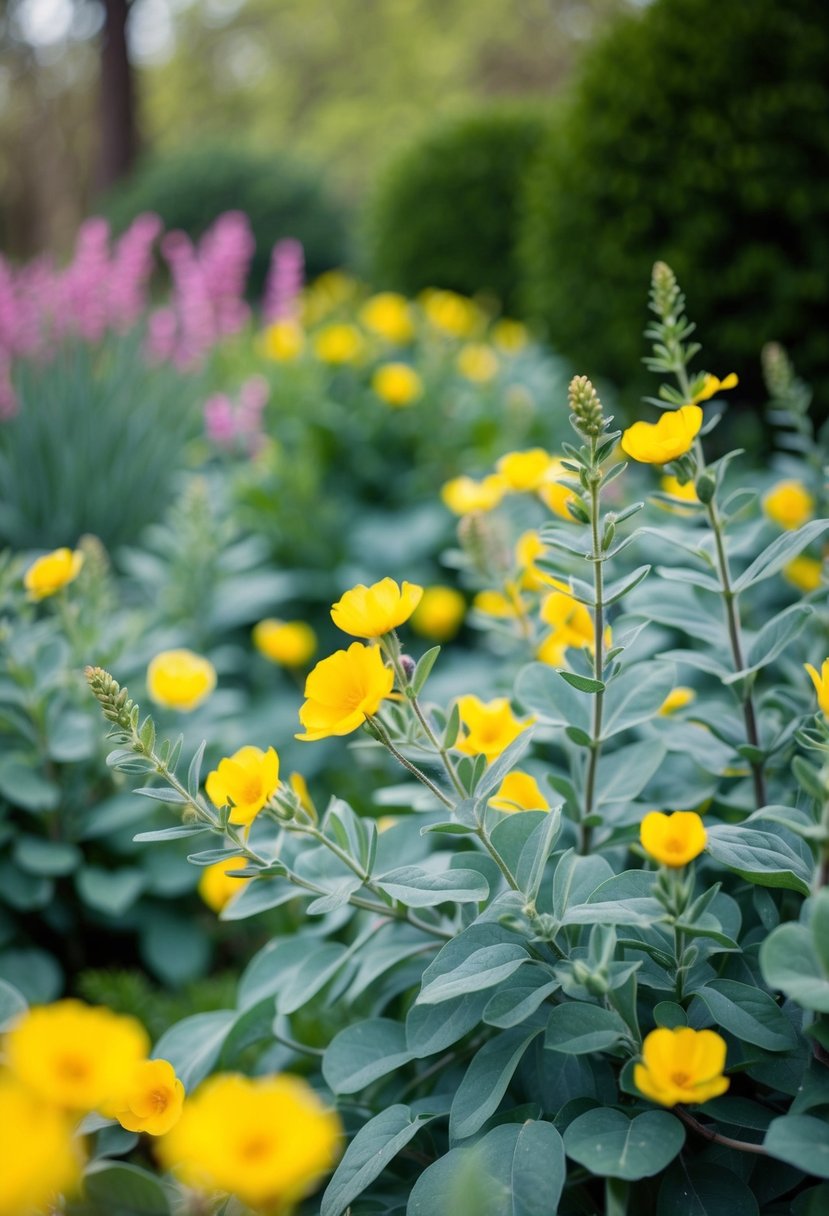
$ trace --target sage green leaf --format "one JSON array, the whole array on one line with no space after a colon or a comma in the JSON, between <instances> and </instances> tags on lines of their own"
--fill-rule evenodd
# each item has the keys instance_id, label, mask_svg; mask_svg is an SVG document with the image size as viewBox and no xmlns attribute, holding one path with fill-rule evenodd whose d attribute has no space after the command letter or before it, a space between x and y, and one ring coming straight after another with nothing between
<instances>
[{"instance_id":1,"label":"sage green leaf","mask_svg":"<svg viewBox=\"0 0 829 1216\"><path fill-rule=\"evenodd\" d=\"M550 666L540 663L531 663L519 672L515 686L515 696L524 708L535 715L541 722L562 727L572 725L587 731L591 728L591 703L564 682Z\"/></svg>"},{"instance_id":2,"label":"sage green leaf","mask_svg":"<svg viewBox=\"0 0 829 1216\"><path fill-rule=\"evenodd\" d=\"M451 1108L449 1129L451 1139L464 1139L474 1134L498 1108L523 1055L530 1044L543 1030L543 1023L528 1026L524 1025L506 1030L484 1044L472 1059L454 1097Z\"/></svg>"},{"instance_id":3,"label":"sage green leaf","mask_svg":"<svg viewBox=\"0 0 829 1216\"><path fill-rule=\"evenodd\" d=\"M335 1035L325 1052L322 1063L322 1075L334 1094L348 1094L355 1093L414 1058L406 1045L405 1025L392 1019L373 1018L348 1026Z\"/></svg>"},{"instance_id":4,"label":"sage green leaf","mask_svg":"<svg viewBox=\"0 0 829 1216\"><path fill-rule=\"evenodd\" d=\"M218 1058L225 1039L238 1014L233 1010L221 1010L192 1015L173 1025L160 1038L153 1049L152 1058L169 1060L188 1093L211 1072Z\"/></svg>"},{"instance_id":5,"label":"sage green leaf","mask_svg":"<svg viewBox=\"0 0 829 1216\"><path fill-rule=\"evenodd\" d=\"M363 1125L349 1145L326 1189L320 1207L320 1216L341 1216L348 1208L382 1172L394 1158L434 1116L420 1115L414 1116L408 1106L397 1104L386 1109Z\"/></svg>"},{"instance_id":6,"label":"sage green leaf","mask_svg":"<svg viewBox=\"0 0 829 1216\"><path fill-rule=\"evenodd\" d=\"M254 879L243 885L240 881L240 890L221 911L219 918L223 921L234 921L244 919L289 902L294 899L308 895L289 882L281 880L278 876Z\"/></svg>"},{"instance_id":7,"label":"sage green leaf","mask_svg":"<svg viewBox=\"0 0 829 1216\"><path fill-rule=\"evenodd\" d=\"M49 840L33 836L18 835L13 852L14 862L29 873L47 876L62 876L72 872L82 860L82 853L77 846L69 842Z\"/></svg>"},{"instance_id":8,"label":"sage green leaf","mask_svg":"<svg viewBox=\"0 0 829 1216\"><path fill-rule=\"evenodd\" d=\"M253 957L240 977L237 988L237 1004L240 1009L246 1009L277 993L289 974L295 971L316 943L303 935L292 937L274 938Z\"/></svg>"},{"instance_id":9,"label":"sage green leaf","mask_svg":"<svg viewBox=\"0 0 829 1216\"><path fill-rule=\"evenodd\" d=\"M405 1022L407 1047L415 1058L425 1058L444 1050L458 1041L479 1025L483 1011L491 995L487 989L435 1005L414 1004L408 1011Z\"/></svg>"},{"instance_id":10,"label":"sage green leaf","mask_svg":"<svg viewBox=\"0 0 829 1216\"><path fill-rule=\"evenodd\" d=\"M598 854L582 856L571 849L559 856L554 872L552 898L554 915L560 920L569 906L585 903L595 889L612 876L613 872L607 861Z\"/></svg>"},{"instance_id":11,"label":"sage green leaf","mask_svg":"<svg viewBox=\"0 0 829 1216\"><path fill-rule=\"evenodd\" d=\"M760 948L759 959L763 978L770 987L781 991L804 1008L818 1012L829 1013L829 976L821 966L812 934L806 926L794 923L787 923L775 929L763 942Z\"/></svg>"},{"instance_id":12,"label":"sage green leaf","mask_svg":"<svg viewBox=\"0 0 829 1216\"><path fill-rule=\"evenodd\" d=\"M698 989L695 995L705 1004L717 1024L743 1041L773 1052L793 1050L797 1044L797 1037L789 1020L768 993L746 984L726 979L716 979Z\"/></svg>"},{"instance_id":13,"label":"sage green leaf","mask_svg":"<svg viewBox=\"0 0 829 1216\"><path fill-rule=\"evenodd\" d=\"M829 1178L829 1122L809 1115L786 1115L772 1121L764 1140L764 1146L771 1155L815 1177Z\"/></svg>"},{"instance_id":14,"label":"sage green leaf","mask_svg":"<svg viewBox=\"0 0 829 1216\"><path fill-rule=\"evenodd\" d=\"M800 528L777 537L749 566L732 584L734 592L738 593L778 573L793 558L803 553L814 540L829 528L829 519L818 519L810 522Z\"/></svg>"},{"instance_id":15,"label":"sage green leaf","mask_svg":"<svg viewBox=\"0 0 829 1216\"><path fill-rule=\"evenodd\" d=\"M815 951L821 967L825 975L829 978L829 889L823 887L815 895L812 900L810 925Z\"/></svg>"},{"instance_id":16,"label":"sage green leaf","mask_svg":"<svg viewBox=\"0 0 829 1216\"><path fill-rule=\"evenodd\" d=\"M545 1047L551 1050L573 1055L587 1055L602 1051L614 1046L626 1037L627 1031L625 1024L617 1013L599 1006L573 1001L553 1008L549 1016L545 1036Z\"/></svg>"},{"instance_id":17,"label":"sage green leaf","mask_svg":"<svg viewBox=\"0 0 829 1216\"><path fill-rule=\"evenodd\" d=\"M619 1110L611 1108L597 1108L577 1117L564 1132L564 1145L567 1155L594 1174L633 1181L659 1173L673 1160L682 1148L685 1138L684 1128L678 1119L666 1112L649 1111L631 1118Z\"/></svg>"},{"instance_id":18,"label":"sage green leaf","mask_svg":"<svg viewBox=\"0 0 829 1216\"><path fill-rule=\"evenodd\" d=\"M390 896L413 908L434 906L447 902L481 902L489 897L489 885L479 872L469 869L456 869L439 872L431 872L415 866L404 866L388 872L375 879L377 886Z\"/></svg>"},{"instance_id":19,"label":"sage green leaf","mask_svg":"<svg viewBox=\"0 0 829 1216\"><path fill-rule=\"evenodd\" d=\"M730 683L773 662L801 632L814 610L807 604L795 604L789 606L766 623L749 644L746 657L746 667L728 679Z\"/></svg>"},{"instance_id":20,"label":"sage green leaf","mask_svg":"<svg viewBox=\"0 0 829 1216\"><path fill-rule=\"evenodd\" d=\"M417 998L417 1004L437 1004L458 996L493 987L531 959L525 948L515 944L505 943L481 948L467 957L453 971L430 978L429 969L424 973L422 989Z\"/></svg>"},{"instance_id":21,"label":"sage green leaf","mask_svg":"<svg viewBox=\"0 0 829 1216\"><path fill-rule=\"evenodd\" d=\"M609 739L614 735L650 719L657 715L664 701L676 684L676 669L673 664L661 662L631 664L615 679L607 687L602 733L602 739Z\"/></svg>"},{"instance_id":22,"label":"sage green leaf","mask_svg":"<svg viewBox=\"0 0 829 1216\"><path fill-rule=\"evenodd\" d=\"M547 997L560 987L559 981L551 978L543 968L522 968L501 984L498 990L490 998L483 1012L483 1019L487 1024L501 1028L508 1028L522 1023L543 1004Z\"/></svg>"},{"instance_id":23,"label":"sage green leaf","mask_svg":"<svg viewBox=\"0 0 829 1216\"><path fill-rule=\"evenodd\" d=\"M349 950L340 942L323 942L311 948L304 960L292 971L286 977L276 994L276 1006L279 1013L285 1015L296 1012L323 988L339 971L349 956Z\"/></svg>"},{"instance_id":24,"label":"sage green leaf","mask_svg":"<svg viewBox=\"0 0 829 1216\"><path fill-rule=\"evenodd\" d=\"M693 1161L687 1164L682 1162L671 1168L662 1181L657 1202L656 1216L758 1216L759 1209L757 1200L747 1184L737 1175L719 1165Z\"/></svg>"},{"instance_id":25,"label":"sage green leaf","mask_svg":"<svg viewBox=\"0 0 829 1216\"><path fill-rule=\"evenodd\" d=\"M794 890L809 895L811 875L803 861L785 841L778 836L735 825L718 824L707 831L707 850L713 859L750 881L764 886Z\"/></svg>"},{"instance_id":26,"label":"sage green leaf","mask_svg":"<svg viewBox=\"0 0 829 1216\"><path fill-rule=\"evenodd\" d=\"M597 801L599 805L615 802L629 802L636 798L663 762L667 751L664 744L653 739L631 744L616 752L602 754L598 762L596 779Z\"/></svg>"},{"instance_id":27,"label":"sage green leaf","mask_svg":"<svg viewBox=\"0 0 829 1216\"><path fill-rule=\"evenodd\" d=\"M103 1211L121 1216L168 1216L170 1208L167 1192L158 1177L135 1165L107 1160L91 1162L84 1173L84 1196Z\"/></svg>"},{"instance_id":28,"label":"sage green leaf","mask_svg":"<svg viewBox=\"0 0 829 1216\"><path fill-rule=\"evenodd\" d=\"M0 1032L4 1031L7 1027L13 1023L18 1016L26 1010L27 1002L23 995L15 987L0 978Z\"/></svg>"}]
</instances>

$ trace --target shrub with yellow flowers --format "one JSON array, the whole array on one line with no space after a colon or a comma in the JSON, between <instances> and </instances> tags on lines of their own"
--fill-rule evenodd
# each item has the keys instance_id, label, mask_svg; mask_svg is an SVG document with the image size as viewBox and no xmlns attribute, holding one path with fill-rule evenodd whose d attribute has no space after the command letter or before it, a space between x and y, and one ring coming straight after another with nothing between
<instances>
[{"instance_id":1,"label":"shrub with yellow flowers","mask_svg":"<svg viewBox=\"0 0 829 1216\"><path fill-rule=\"evenodd\" d=\"M224 919L244 919L288 901L304 910L296 934L276 936L245 967L235 1009L183 1019L155 1047L197 1094L163 1145L161 1163L196 1192L237 1197L229 1211L282 1211L330 1176L324 1191L299 1210L329 1216L372 1212L416 1216L604 1213L608 1216L797 1215L824 1211L829 1191L829 624L822 581L787 576L796 560L818 561L827 530L825 453L813 436L802 389L779 347L764 352L783 486L740 470L739 452L717 452L715 426L738 377L695 370L698 347L674 273L660 262L652 272L649 368L665 379L641 418L619 431L587 378L572 379L567 406L575 438L508 450L443 489L444 505L460 517L452 563L460 568L482 645L476 662L443 678L440 645L422 650L429 591L388 577L345 590L330 611L344 642L308 671L295 734L306 748L348 748L362 789L361 814L339 795L318 808L302 780L283 778L276 750L242 747L202 780L203 745L182 772L126 688L100 666L86 673L116 743L111 765L147 775L142 793L170 806L176 820L152 838L186 838ZM475 350L475 315L449 297L427 298L429 324ZM399 304L383 300L369 310L370 326L396 342L407 332ZM304 1072L317 1093L265 1077L275 1059ZM223 1062L245 1045L248 1078L222 1079ZM332 1106L339 1108L347 1140L340 1155Z\"/></svg>"}]
</instances>

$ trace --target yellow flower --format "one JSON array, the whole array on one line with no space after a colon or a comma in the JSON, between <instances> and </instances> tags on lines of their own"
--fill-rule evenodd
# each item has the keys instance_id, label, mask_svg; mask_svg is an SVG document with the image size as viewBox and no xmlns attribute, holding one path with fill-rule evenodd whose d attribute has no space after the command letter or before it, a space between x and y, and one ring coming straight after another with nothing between
<instances>
[{"instance_id":1,"label":"yellow flower","mask_svg":"<svg viewBox=\"0 0 829 1216\"><path fill-rule=\"evenodd\" d=\"M581 648L585 646L593 649L595 644L595 631L593 619L587 607L572 596L567 585L558 580L544 576L546 580L556 588L546 596L540 607L540 619L552 627L557 638L567 647Z\"/></svg>"},{"instance_id":2,"label":"yellow flower","mask_svg":"<svg viewBox=\"0 0 829 1216\"><path fill-rule=\"evenodd\" d=\"M660 507L674 514L686 516L694 513L690 507L700 505L694 482L690 480L681 485L677 476L665 475L660 478L660 489L664 493L689 504L688 508L664 503L657 503Z\"/></svg>"},{"instance_id":3,"label":"yellow flower","mask_svg":"<svg viewBox=\"0 0 829 1216\"><path fill-rule=\"evenodd\" d=\"M668 716L690 704L694 700L696 695L692 688L681 686L677 686L668 695L663 702L658 712L663 716Z\"/></svg>"},{"instance_id":4,"label":"yellow flower","mask_svg":"<svg viewBox=\"0 0 829 1216\"><path fill-rule=\"evenodd\" d=\"M766 515L785 530L797 529L811 519L814 512L814 499L803 483L794 479L779 481L767 492L762 501L763 508Z\"/></svg>"},{"instance_id":5,"label":"yellow flower","mask_svg":"<svg viewBox=\"0 0 829 1216\"><path fill-rule=\"evenodd\" d=\"M81 1112L97 1110L118 1090L124 1075L149 1052L149 1040L142 1026L131 1017L117 1015L102 1007L90 1007L76 1000L70 999L28 1010L5 1038L5 1052L9 1069L38 1097L58 1107Z\"/></svg>"},{"instance_id":6,"label":"yellow flower","mask_svg":"<svg viewBox=\"0 0 829 1216\"><path fill-rule=\"evenodd\" d=\"M701 818L697 813L680 811L668 814L654 810L646 815L640 824L640 841L646 852L654 859L670 868L680 868L698 856L705 849L707 836Z\"/></svg>"},{"instance_id":7,"label":"yellow flower","mask_svg":"<svg viewBox=\"0 0 829 1216\"><path fill-rule=\"evenodd\" d=\"M513 714L508 698L497 698L487 703L482 702L476 695L465 695L458 699L461 723L466 730L455 746L467 755L483 754L489 762L500 755L534 719L520 720Z\"/></svg>"},{"instance_id":8,"label":"yellow flower","mask_svg":"<svg viewBox=\"0 0 829 1216\"><path fill-rule=\"evenodd\" d=\"M248 884L248 879L231 877L227 871L239 870L244 867L244 857L235 856L219 861L203 869L198 885L199 894L207 906L218 915L232 898Z\"/></svg>"},{"instance_id":9,"label":"yellow flower","mask_svg":"<svg viewBox=\"0 0 829 1216\"><path fill-rule=\"evenodd\" d=\"M454 337L467 337L475 330L481 319L480 313L475 304L467 298L450 291L432 289L422 293L420 298L427 319L434 327Z\"/></svg>"},{"instance_id":10,"label":"yellow flower","mask_svg":"<svg viewBox=\"0 0 829 1216\"><path fill-rule=\"evenodd\" d=\"M504 619L519 618L525 615L526 609L515 584L508 582L505 586L504 592L493 590L484 590L476 594L473 600L473 609L485 615Z\"/></svg>"},{"instance_id":11,"label":"yellow flower","mask_svg":"<svg viewBox=\"0 0 829 1216\"><path fill-rule=\"evenodd\" d=\"M508 489L507 483L499 474L492 474L479 481L467 476L460 476L444 484L441 494L444 504L455 514L460 516L475 512L487 512L496 508L501 502Z\"/></svg>"},{"instance_id":12,"label":"yellow flower","mask_svg":"<svg viewBox=\"0 0 829 1216\"><path fill-rule=\"evenodd\" d=\"M821 586L822 578L823 564L820 560L804 555L800 555L785 565L782 571L785 578L797 588L805 593L816 590Z\"/></svg>"},{"instance_id":13,"label":"yellow flower","mask_svg":"<svg viewBox=\"0 0 829 1216\"><path fill-rule=\"evenodd\" d=\"M698 405L690 404L675 410L664 412L655 425L640 420L624 431L621 441L622 450L634 460L644 463L665 464L688 452L702 425L703 411Z\"/></svg>"},{"instance_id":14,"label":"yellow flower","mask_svg":"<svg viewBox=\"0 0 829 1216\"><path fill-rule=\"evenodd\" d=\"M103 1112L107 1117L116 1119L128 1131L156 1136L164 1135L173 1128L181 1116L185 1093L183 1084L176 1076L173 1066L166 1059L143 1060L123 1075L121 1089L105 1105Z\"/></svg>"},{"instance_id":15,"label":"yellow flower","mask_svg":"<svg viewBox=\"0 0 829 1216\"><path fill-rule=\"evenodd\" d=\"M381 292L371 297L363 306L360 313L360 319L367 329L394 344L403 345L409 343L414 335L414 327L410 305L403 295L392 292Z\"/></svg>"},{"instance_id":16,"label":"yellow flower","mask_svg":"<svg viewBox=\"0 0 829 1216\"><path fill-rule=\"evenodd\" d=\"M486 383L494 379L498 372L499 366L498 358L492 348L482 343L470 343L463 346L457 355L456 364L458 370L462 376L473 383L480 384Z\"/></svg>"},{"instance_id":17,"label":"yellow flower","mask_svg":"<svg viewBox=\"0 0 829 1216\"><path fill-rule=\"evenodd\" d=\"M413 630L421 636L439 643L450 640L458 633L466 612L466 601L461 592L449 586L435 585L424 590L421 600L413 614L410 623Z\"/></svg>"},{"instance_id":18,"label":"yellow flower","mask_svg":"<svg viewBox=\"0 0 829 1216\"><path fill-rule=\"evenodd\" d=\"M147 669L147 687L149 696L156 704L183 712L189 712L195 709L208 698L216 686L216 672L212 664L205 658L185 648L162 651L152 659Z\"/></svg>"},{"instance_id":19,"label":"yellow flower","mask_svg":"<svg viewBox=\"0 0 829 1216\"><path fill-rule=\"evenodd\" d=\"M691 399L691 405L706 401L721 392L729 390L737 386L739 382L737 374L732 372L728 374L721 380L713 374L706 374L702 387Z\"/></svg>"},{"instance_id":20,"label":"yellow flower","mask_svg":"<svg viewBox=\"0 0 829 1216\"><path fill-rule=\"evenodd\" d=\"M338 323L325 326L314 336L314 348L317 356L321 361L333 365L343 365L357 362L363 354L365 343L360 331L352 324Z\"/></svg>"},{"instance_id":21,"label":"yellow flower","mask_svg":"<svg viewBox=\"0 0 829 1216\"><path fill-rule=\"evenodd\" d=\"M545 479L537 489L537 495L548 509L560 518L572 522L574 517L568 508L570 503L574 502L578 497L571 486L562 481L563 477L570 476L559 459L551 459Z\"/></svg>"},{"instance_id":22,"label":"yellow flower","mask_svg":"<svg viewBox=\"0 0 829 1216\"><path fill-rule=\"evenodd\" d=\"M489 799L490 806L503 812L510 813L528 810L549 810L549 803L540 788L537 781L528 773L518 770L514 770L505 777L495 795Z\"/></svg>"},{"instance_id":23,"label":"yellow flower","mask_svg":"<svg viewBox=\"0 0 829 1216\"><path fill-rule=\"evenodd\" d=\"M0 1077L0 1216L28 1216L35 1212L64 1210L56 1197L74 1192L79 1184L83 1157L81 1145L73 1136L72 1126L67 1116L52 1106L43 1103L30 1091L6 1074Z\"/></svg>"},{"instance_id":24,"label":"yellow flower","mask_svg":"<svg viewBox=\"0 0 829 1216\"><path fill-rule=\"evenodd\" d=\"M295 320L280 320L267 327L261 337L261 346L262 352L266 358L280 362L286 362L296 360L302 352L305 345L305 336L302 328Z\"/></svg>"},{"instance_id":25,"label":"yellow flower","mask_svg":"<svg viewBox=\"0 0 829 1216\"><path fill-rule=\"evenodd\" d=\"M516 543L515 554L515 560L521 571L521 585L528 590L538 590L545 585L545 578L535 565L536 559L542 556L546 548L537 531L529 530L521 535Z\"/></svg>"},{"instance_id":26,"label":"yellow flower","mask_svg":"<svg viewBox=\"0 0 829 1216\"><path fill-rule=\"evenodd\" d=\"M391 668L385 666L379 648L355 642L346 650L341 650L319 662L308 675L305 686L305 701L298 714L305 731L295 737L308 741L347 734L358 728L368 717L376 713L382 702L393 690L394 674Z\"/></svg>"},{"instance_id":27,"label":"yellow flower","mask_svg":"<svg viewBox=\"0 0 829 1216\"><path fill-rule=\"evenodd\" d=\"M505 480L509 489L516 492L537 492L549 479L551 467L558 463L543 448L534 448L529 450L507 453L498 460L496 466L497 470Z\"/></svg>"},{"instance_id":28,"label":"yellow flower","mask_svg":"<svg viewBox=\"0 0 829 1216\"><path fill-rule=\"evenodd\" d=\"M311 1087L301 1078L285 1075L252 1079L236 1074L218 1074L203 1083L193 1097L186 1101L181 1119L160 1143L159 1154L164 1168L172 1170L187 1185L201 1191L230 1193L255 1210L286 1213L331 1170L339 1153L342 1131L337 1115L326 1108Z\"/></svg>"},{"instance_id":29,"label":"yellow flower","mask_svg":"<svg viewBox=\"0 0 829 1216\"><path fill-rule=\"evenodd\" d=\"M829 718L829 658L822 662L820 675L812 664L806 664L805 668L813 683L817 695L819 707L824 714Z\"/></svg>"},{"instance_id":30,"label":"yellow flower","mask_svg":"<svg viewBox=\"0 0 829 1216\"><path fill-rule=\"evenodd\" d=\"M52 596L77 577L83 565L84 555L81 551L64 548L60 548L37 559L24 573L24 585L31 599L37 601Z\"/></svg>"},{"instance_id":31,"label":"yellow flower","mask_svg":"<svg viewBox=\"0 0 829 1216\"><path fill-rule=\"evenodd\" d=\"M266 752L255 746L243 746L232 756L221 760L217 769L208 774L205 784L206 793L216 807L231 806L230 824L249 825L273 795L278 787L279 757L272 746Z\"/></svg>"},{"instance_id":32,"label":"yellow flower","mask_svg":"<svg viewBox=\"0 0 829 1216\"><path fill-rule=\"evenodd\" d=\"M372 390L387 404L396 408L406 407L420 398L423 392L423 385L420 377L412 366L400 362L382 364L376 370L372 378Z\"/></svg>"},{"instance_id":33,"label":"yellow flower","mask_svg":"<svg viewBox=\"0 0 829 1216\"><path fill-rule=\"evenodd\" d=\"M391 578L387 577L369 586L359 584L345 593L331 608L331 617L335 625L342 631L355 637L368 639L382 637L407 621L421 600L423 587L404 581L401 586Z\"/></svg>"},{"instance_id":34,"label":"yellow flower","mask_svg":"<svg viewBox=\"0 0 829 1216\"><path fill-rule=\"evenodd\" d=\"M312 658L317 649L317 637L311 626L301 621L286 622L271 618L267 618L257 623L252 632L253 642L262 655L271 661L290 668L302 667Z\"/></svg>"},{"instance_id":35,"label":"yellow flower","mask_svg":"<svg viewBox=\"0 0 829 1216\"><path fill-rule=\"evenodd\" d=\"M318 821L318 813L311 797L307 783L303 775L297 771L290 774L288 783L291 789L299 801L301 805L312 821Z\"/></svg>"},{"instance_id":36,"label":"yellow flower","mask_svg":"<svg viewBox=\"0 0 829 1216\"><path fill-rule=\"evenodd\" d=\"M341 305L346 303L357 294L359 286L356 280L342 271L332 270L322 274L303 292L302 299L303 318L307 324L314 324Z\"/></svg>"},{"instance_id":37,"label":"yellow flower","mask_svg":"<svg viewBox=\"0 0 829 1216\"><path fill-rule=\"evenodd\" d=\"M680 1103L689 1104L703 1103L722 1094L728 1089L730 1082L723 1074L726 1057L726 1043L720 1035L708 1029L698 1031L686 1026L671 1029L658 1028L647 1035L642 1048L643 1063L637 1063L634 1068L634 1082L644 1096L668 1108Z\"/></svg>"},{"instance_id":38,"label":"yellow flower","mask_svg":"<svg viewBox=\"0 0 829 1216\"><path fill-rule=\"evenodd\" d=\"M520 322L507 318L502 318L495 323L492 329L492 340L497 347L506 353L513 354L517 353L526 347L529 341L529 336L526 326Z\"/></svg>"}]
</instances>

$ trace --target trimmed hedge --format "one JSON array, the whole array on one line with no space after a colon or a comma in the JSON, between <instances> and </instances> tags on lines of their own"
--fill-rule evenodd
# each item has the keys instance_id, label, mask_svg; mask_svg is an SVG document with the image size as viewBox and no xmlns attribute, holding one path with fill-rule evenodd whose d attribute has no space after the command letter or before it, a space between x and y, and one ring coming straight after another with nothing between
<instances>
[{"instance_id":1,"label":"trimmed hedge","mask_svg":"<svg viewBox=\"0 0 829 1216\"><path fill-rule=\"evenodd\" d=\"M541 112L523 107L491 108L448 125L444 123L408 149L388 166L369 205L366 239L370 276L378 285L413 294L427 287L447 288L467 294L490 290L510 310L516 303L519 274L516 255L516 234L521 186L528 164L542 141L548 123Z\"/></svg>"},{"instance_id":2,"label":"trimmed hedge","mask_svg":"<svg viewBox=\"0 0 829 1216\"><path fill-rule=\"evenodd\" d=\"M759 386L759 349L772 338L797 349L800 369L817 385L829 388L829 29L825 0L754 0L748 5L714 0L657 0L641 13L624 17L587 55L571 100L529 173L522 250L527 311L542 322L553 345L588 374L607 374L623 385L641 381L641 332L648 316L643 285L656 258L667 260L676 271L705 339L705 366L722 373L734 368Z\"/></svg>"}]
</instances>

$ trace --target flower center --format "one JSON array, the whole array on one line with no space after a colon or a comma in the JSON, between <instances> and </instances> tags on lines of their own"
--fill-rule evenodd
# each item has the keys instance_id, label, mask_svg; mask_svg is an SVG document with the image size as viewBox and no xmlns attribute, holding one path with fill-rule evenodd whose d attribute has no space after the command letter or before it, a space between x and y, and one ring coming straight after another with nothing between
<instances>
[{"instance_id":1,"label":"flower center","mask_svg":"<svg viewBox=\"0 0 829 1216\"><path fill-rule=\"evenodd\" d=\"M686 1072L679 1070L671 1073L671 1079L674 1084L680 1088L684 1088L689 1086L691 1082L691 1076Z\"/></svg>"},{"instance_id":2,"label":"flower center","mask_svg":"<svg viewBox=\"0 0 829 1216\"><path fill-rule=\"evenodd\" d=\"M249 804L255 802L261 797L262 791L262 781L257 773L246 776L240 791L243 802Z\"/></svg>"},{"instance_id":3,"label":"flower center","mask_svg":"<svg viewBox=\"0 0 829 1216\"><path fill-rule=\"evenodd\" d=\"M679 854L683 852L685 847L685 842L678 837L668 837L665 842L665 849L668 853L675 854Z\"/></svg>"},{"instance_id":4,"label":"flower center","mask_svg":"<svg viewBox=\"0 0 829 1216\"><path fill-rule=\"evenodd\" d=\"M165 1089L159 1088L152 1091L150 1095L150 1102L153 1109L156 1113L163 1113L167 1108L169 1100L169 1091Z\"/></svg>"},{"instance_id":5,"label":"flower center","mask_svg":"<svg viewBox=\"0 0 829 1216\"><path fill-rule=\"evenodd\" d=\"M261 1133L252 1135L239 1145L239 1157L246 1163L250 1164L261 1161L269 1155L272 1149L272 1140L266 1135Z\"/></svg>"},{"instance_id":6,"label":"flower center","mask_svg":"<svg viewBox=\"0 0 829 1216\"><path fill-rule=\"evenodd\" d=\"M83 1080L89 1076L91 1070L89 1060L76 1054L67 1054L58 1058L56 1062L56 1072L63 1079L74 1082Z\"/></svg>"}]
</instances>

